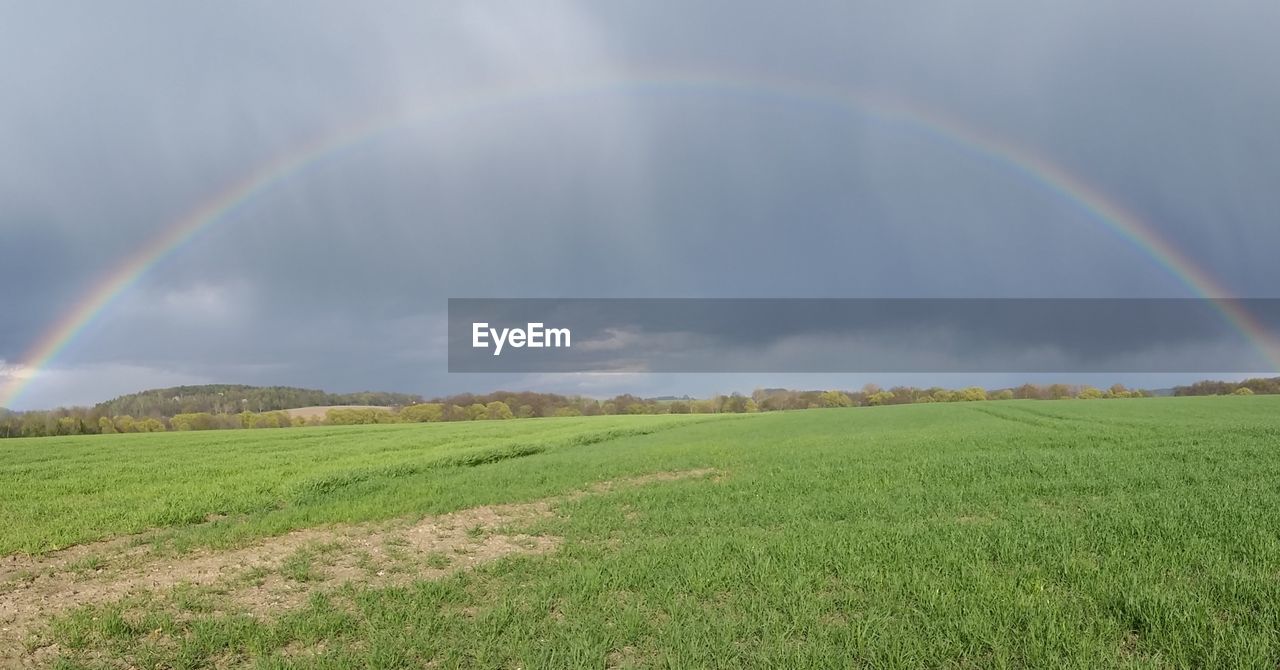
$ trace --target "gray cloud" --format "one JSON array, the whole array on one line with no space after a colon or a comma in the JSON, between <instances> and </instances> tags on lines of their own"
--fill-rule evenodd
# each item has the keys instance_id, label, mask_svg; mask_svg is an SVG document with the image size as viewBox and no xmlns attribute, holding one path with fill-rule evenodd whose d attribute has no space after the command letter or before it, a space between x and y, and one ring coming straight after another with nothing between
<instances>
[{"instance_id":1,"label":"gray cloud","mask_svg":"<svg viewBox=\"0 0 1280 670\"><path fill-rule=\"evenodd\" d=\"M1267 357L1279 354L1251 341L1227 315L1248 314L1248 321L1280 333L1280 300L1208 301L1184 299L963 299L531 300L481 300L449 301L449 369L460 372L537 372L613 371L690 372L1176 372L1251 371L1275 364ZM510 329L535 328L528 323L572 332L571 345L526 348L496 345Z\"/></svg>"},{"instance_id":2,"label":"gray cloud","mask_svg":"<svg viewBox=\"0 0 1280 670\"><path fill-rule=\"evenodd\" d=\"M631 77L637 73L698 71L886 92L1035 149L1113 196L1241 295L1269 296L1280 277L1269 251L1280 246L1280 195L1269 182L1280 170L1280 90L1270 82L1280 10L1250 2L1029 5L1002 1L950 6L933 3L815 3L783 9L734 3L403 3L220 3L215 9L141 1L108 7L23 4L10 10L0 33L0 259L0 360L16 361L63 311L133 249L267 160L374 114L413 109L513 83ZM440 392L532 383L529 377L446 375L442 342L445 299L463 296L1185 296L1188 291L1148 257L1041 184L907 127L881 123L820 101L701 88L617 86L508 102L497 99L392 128L274 185L151 270L53 363L57 373L34 381L25 406L90 401L150 380L176 378ZM617 390L705 385L693 378L615 379Z\"/></svg>"}]
</instances>

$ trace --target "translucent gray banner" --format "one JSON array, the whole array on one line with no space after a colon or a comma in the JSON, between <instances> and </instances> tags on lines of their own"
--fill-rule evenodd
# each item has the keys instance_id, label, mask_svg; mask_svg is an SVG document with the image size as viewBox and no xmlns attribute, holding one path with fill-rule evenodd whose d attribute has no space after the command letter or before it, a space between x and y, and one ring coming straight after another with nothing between
<instances>
[{"instance_id":1,"label":"translucent gray banner","mask_svg":"<svg viewBox=\"0 0 1280 670\"><path fill-rule=\"evenodd\" d=\"M1197 300L1193 299L449 299L449 372L1243 372L1267 372L1279 368L1280 299Z\"/></svg>"}]
</instances>

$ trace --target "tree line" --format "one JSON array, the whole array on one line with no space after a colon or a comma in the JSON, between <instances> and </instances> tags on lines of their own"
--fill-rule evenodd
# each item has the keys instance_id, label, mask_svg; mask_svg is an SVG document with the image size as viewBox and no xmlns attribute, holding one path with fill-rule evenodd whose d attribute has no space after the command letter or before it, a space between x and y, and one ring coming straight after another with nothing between
<instances>
[{"instance_id":1,"label":"tree line","mask_svg":"<svg viewBox=\"0 0 1280 670\"><path fill-rule=\"evenodd\" d=\"M259 428L285 428L298 426L494 420L605 415L746 413L823 408L846 408L919 403L1025 399L1097 399L1147 397L1150 393L1117 385L1104 390L1088 386L1027 384L1014 388L990 390L975 386L957 389L896 386L885 389L871 383L856 391L826 390L757 389L749 395L736 393L705 398L643 398L626 393L605 400L548 393L498 391L490 394L459 394L426 401L417 395L390 393L335 394L289 387L257 387L233 385L215 385L167 388L128 395L91 407L78 407L16 413L0 410L0 437L14 437ZM1243 386L1208 381L1180 388L1200 394L1211 389L1237 393L1237 388L1280 389L1280 380L1262 380L1276 384ZM329 409L324 416L307 420L285 410L326 405L350 405Z\"/></svg>"},{"instance_id":2,"label":"tree line","mask_svg":"<svg viewBox=\"0 0 1280 670\"><path fill-rule=\"evenodd\" d=\"M378 392L335 394L313 389L279 386L262 387L243 385L214 384L210 385L181 386L149 390L121 396L96 405L102 415L113 416L128 415L138 417L169 417L186 413L234 414L246 411L259 413L314 406L343 405L377 405L392 406L407 405L424 401L423 397L413 394Z\"/></svg>"},{"instance_id":3,"label":"tree line","mask_svg":"<svg viewBox=\"0 0 1280 670\"><path fill-rule=\"evenodd\" d=\"M44 411L16 412L0 408L0 438L90 434L245 428L288 427L301 424L283 411L302 407L336 405L371 405L404 406L422 402L424 397L416 394L381 392L365 392L336 394L314 389L280 386L260 387L247 385L211 384L170 387L124 395L90 407L67 407Z\"/></svg>"},{"instance_id":4,"label":"tree line","mask_svg":"<svg viewBox=\"0 0 1280 670\"><path fill-rule=\"evenodd\" d=\"M1173 389L1174 396L1236 395L1273 394L1280 394L1280 376L1270 378L1253 378L1238 382L1211 381L1207 380L1184 386L1178 386Z\"/></svg>"}]
</instances>

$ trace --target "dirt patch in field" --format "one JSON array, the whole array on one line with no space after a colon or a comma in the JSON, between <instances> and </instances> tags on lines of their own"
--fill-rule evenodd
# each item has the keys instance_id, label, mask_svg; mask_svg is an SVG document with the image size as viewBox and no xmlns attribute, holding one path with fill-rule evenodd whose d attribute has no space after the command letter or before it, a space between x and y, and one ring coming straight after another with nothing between
<instances>
[{"instance_id":1,"label":"dirt patch in field","mask_svg":"<svg viewBox=\"0 0 1280 670\"><path fill-rule=\"evenodd\" d=\"M241 612L268 618L302 605L315 590L352 582L367 586L389 586L442 577L509 556L547 553L559 547L562 538L519 532L519 527L552 515L557 504L622 488L711 475L713 470L703 469L651 474L627 479L599 482L587 488L558 497L526 503L485 506L413 520L331 526L294 531L244 548L225 551L204 550L172 557L155 556L145 534L78 546L43 556L0 558L0 667L35 667L51 659L50 648L37 642L32 650L31 637L48 618L83 605L113 602L138 594L166 595L179 586L201 587Z\"/></svg>"},{"instance_id":2,"label":"dirt patch in field","mask_svg":"<svg viewBox=\"0 0 1280 670\"><path fill-rule=\"evenodd\" d=\"M144 545L159 533L153 532L122 536L103 541L74 546L45 555L11 555L0 558L0 594L13 589L13 582L29 581L39 574L49 572L98 572L101 568L102 556L112 556L117 561L133 556L141 556L151 551Z\"/></svg>"}]
</instances>

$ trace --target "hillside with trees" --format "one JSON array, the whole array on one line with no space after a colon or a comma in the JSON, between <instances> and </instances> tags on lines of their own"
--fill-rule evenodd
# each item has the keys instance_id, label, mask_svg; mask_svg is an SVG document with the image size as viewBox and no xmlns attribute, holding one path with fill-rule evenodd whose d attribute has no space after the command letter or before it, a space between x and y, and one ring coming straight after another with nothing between
<instances>
[{"instance_id":1,"label":"hillside with trees","mask_svg":"<svg viewBox=\"0 0 1280 670\"><path fill-rule=\"evenodd\" d=\"M289 387L258 387L238 385L212 385L177 387L140 392L88 407L63 408L0 415L0 437L32 437L65 435L207 430L242 428L284 428L316 424L339 425L494 420L626 414L690 414L747 413L825 408L847 408L920 403L999 400L1108 399L1149 397L1149 393L1115 384L1107 389L1060 384L991 390L975 386L958 389L897 386L885 389L871 383L858 391L824 390L756 389L750 396L736 393L701 399L685 397L642 398L628 393L605 399L547 393L502 391L481 395L467 393L436 398L425 403L419 395L376 392L341 394ZM288 412L306 407L327 409L323 415Z\"/></svg>"},{"instance_id":2,"label":"hillside with trees","mask_svg":"<svg viewBox=\"0 0 1280 670\"><path fill-rule=\"evenodd\" d=\"M95 406L102 415L165 418L188 413L236 414L246 411L260 413L315 406L336 405L377 405L398 406L423 402L422 396L401 393L369 392L334 394L320 390L280 386L260 387L244 385L215 385L182 386L149 390L118 397Z\"/></svg>"}]
</instances>

